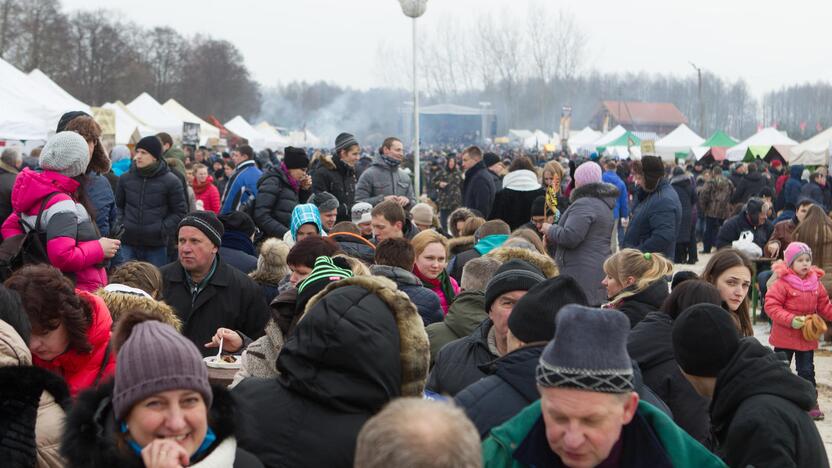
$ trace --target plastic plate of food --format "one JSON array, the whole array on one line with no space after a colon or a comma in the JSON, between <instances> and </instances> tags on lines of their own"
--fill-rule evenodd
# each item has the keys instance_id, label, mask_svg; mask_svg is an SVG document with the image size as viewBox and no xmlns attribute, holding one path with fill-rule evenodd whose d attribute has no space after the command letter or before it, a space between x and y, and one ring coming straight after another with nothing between
<instances>
[{"instance_id":1,"label":"plastic plate of food","mask_svg":"<svg viewBox=\"0 0 832 468\"><path fill-rule=\"evenodd\" d=\"M224 355L219 357L215 356L210 356L203 359L207 366L212 368L229 369L239 369L241 366L241 361L240 356L228 355Z\"/></svg>"}]
</instances>

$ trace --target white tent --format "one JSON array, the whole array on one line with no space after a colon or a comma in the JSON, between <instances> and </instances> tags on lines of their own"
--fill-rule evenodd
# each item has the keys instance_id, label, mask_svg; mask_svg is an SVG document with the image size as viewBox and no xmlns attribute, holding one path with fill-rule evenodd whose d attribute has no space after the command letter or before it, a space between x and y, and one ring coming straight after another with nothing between
<instances>
[{"instance_id":1,"label":"white tent","mask_svg":"<svg viewBox=\"0 0 832 468\"><path fill-rule=\"evenodd\" d=\"M788 156L790 165L796 164L809 165L827 165L829 161L829 156L832 151L832 128L829 128L809 139L791 148Z\"/></svg>"},{"instance_id":2,"label":"white tent","mask_svg":"<svg viewBox=\"0 0 832 468\"><path fill-rule=\"evenodd\" d=\"M181 139L182 134L183 120L168 111L145 91L126 106L133 115L149 126L156 129L161 132L169 133L175 139Z\"/></svg>"},{"instance_id":3,"label":"white tent","mask_svg":"<svg viewBox=\"0 0 832 468\"><path fill-rule=\"evenodd\" d=\"M34 69L28 75L30 80L35 83L41 91L43 96L52 102L58 103L63 107L74 110L83 111L92 115L91 107L77 99L62 88L39 69Z\"/></svg>"},{"instance_id":4,"label":"white tent","mask_svg":"<svg viewBox=\"0 0 832 468\"><path fill-rule=\"evenodd\" d=\"M596 148L600 146L606 146L623 136L628 131L619 125L614 128L594 141L582 145L580 149L591 152L596 151Z\"/></svg>"},{"instance_id":5,"label":"white tent","mask_svg":"<svg viewBox=\"0 0 832 468\"><path fill-rule=\"evenodd\" d=\"M134 144L138 141L133 141L133 137L136 132L139 137L149 136L158 133L154 128L150 127L133 115L125 105L120 100L113 103L106 103L100 107L112 110L115 115L115 125L116 129L115 144Z\"/></svg>"},{"instance_id":6,"label":"white tent","mask_svg":"<svg viewBox=\"0 0 832 468\"><path fill-rule=\"evenodd\" d=\"M690 151L692 147L697 147L704 143L705 139L701 137L694 132L685 124L681 125L664 137L655 142L655 149L658 155L665 160L674 160L676 153L682 152L687 155Z\"/></svg>"},{"instance_id":7,"label":"white tent","mask_svg":"<svg viewBox=\"0 0 832 468\"><path fill-rule=\"evenodd\" d=\"M785 132L781 132L772 127L768 127L761 130L755 134L733 147L728 149L726 155L726 159L730 161L739 161L743 160L747 151L750 146L796 146L797 142L788 137Z\"/></svg>"},{"instance_id":8,"label":"white tent","mask_svg":"<svg viewBox=\"0 0 832 468\"><path fill-rule=\"evenodd\" d=\"M248 144L256 151L257 151L267 148L267 140L265 136L246 121L243 117L238 115L229 121L223 124L225 128L237 135L248 140Z\"/></svg>"},{"instance_id":9,"label":"white tent","mask_svg":"<svg viewBox=\"0 0 832 468\"><path fill-rule=\"evenodd\" d=\"M546 133L541 130L537 129L532 134L532 135L524 139L523 142L524 147L528 149L541 148L552 141L552 136Z\"/></svg>"},{"instance_id":10,"label":"white tent","mask_svg":"<svg viewBox=\"0 0 832 468\"><path fill-rule=\"evenodd\" d=\"M262 121L254 128L257 130L267 138L268 147L274 149L281 149L289 145L289 138L281 134L276 128L272 126L266 121Z\"/></svg>"},{"instance_id":11,"label":"white tent","mask_svg":"<svg viewBox=\"0 0 832 468\"><path fill-rule=\"evenodd\" d=\"M583 129L577 132L572 132L568 140L568 145L571 150L576 151L582 146L589 144L597 140L602 136L601 132L594 130L587 126Z\"/></svg>"},{"instance_id":12,"label":"white tent","mask_svg":"<svg viewBox=\"0 0 832 468\"><path fill-rule=\"evenodd\" d=\"M23 140L36 139L45 140L50 132L53 132L62 113L73 109L65 108L59 103L50 102L39 93L40 86L36 85L27 75L7 62L0 58L0 138Z\"/></svg>"},{"instance_id":13,"label":"white tent","mask_svg":"<svg viewBox=\"0 0 832 468\"><path fill-rule=\"evenodd\" d=\"M289 139L292 146L299 147L307 147L320 148L322 145L321 139L307 130L303 130L290 132Z\"/></svg>"},{"instance_id":14,"label":"white tent","mask_svg":"<svg viewBox=\"0 0 832 468\"><path fill-rule=\"evenodd\" d=\"M513 142L525 142L529 138L533 137L534 133L532 131L520 129L509 129L508 138Z\"/></svg>"},{"instance_id":15,"label":"white tent","mask_svg":"<svg viewBox=\"0 0 832 468\"><path fill-rule=\"evenodd\" d=\"M204 145L207 141L208 138L220 138L220 130L216 127L205 121L198 116L194 114L171 97L162 107L171 114L177 117L183 121L200 125L200 144Z\"/></svg>"}]
</instances>

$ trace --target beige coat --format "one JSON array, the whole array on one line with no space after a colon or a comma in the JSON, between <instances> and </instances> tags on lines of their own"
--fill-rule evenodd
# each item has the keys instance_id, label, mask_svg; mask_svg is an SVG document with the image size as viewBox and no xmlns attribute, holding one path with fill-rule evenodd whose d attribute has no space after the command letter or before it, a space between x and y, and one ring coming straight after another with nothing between
<instances>
[{"instance_id":1,"label":"beige coat","mask_svg":"<svg viewBox=\"0 0 832 468\"><path fill-rule=\"evenodd\" d=\"M36 456L38 467L64 467L66 463L59 454L59 448L63 430L65 412L49 392L44 391L41 396L37 416L35 431L37 450ZM18 333L7 323L0 319L0 367L23 366L32 366L32 359L30 351Z\"/></svg>"}]
</instances>

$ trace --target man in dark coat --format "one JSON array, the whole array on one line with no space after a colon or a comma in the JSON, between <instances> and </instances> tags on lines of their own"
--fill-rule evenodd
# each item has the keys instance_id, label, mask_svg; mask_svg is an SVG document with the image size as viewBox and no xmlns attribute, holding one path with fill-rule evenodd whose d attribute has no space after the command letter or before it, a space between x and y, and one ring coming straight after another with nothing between
<instances>
[{"instance_id":1,"label":"man in dark coat","mask_svg":"<svg viewBox=\"0 0 832 468\"><path fill-rule=\"evenodd\" d=\"M12 213L11 196L12 190L16 177L23 162L20 152L17 148L10 147L3 150L0 160L0 219L4 220Z\"/></svg>"},{"instance_id":2,"label":"man in dark coat","mask_svg":"<svg viewBox=\"0 0 832 468\"><path fill-rule=\"evenodd\" d=\"M167 247L176 236L178 224L187 212L187 205L180 180L170 171L166 163L162 158L162 143L154 136L149 136L142 139L136 144L134 162L129 171L120 177L116 193L116 204L124 229L119 257L123 261L137 260L150 262L159 268L167 263Z\"/></svg>"},{"instance_id":3,"label":"man in dark coat","mask_svg":"<svg viewBox=\"0 0 832 468\"><path fill-rule=\"evenodd\" d=\"M762 173L758 171L757 165L754 163L747 164L747 174L740 179L731 198L731 203L736 204L744 204L750 197L758 197L762 188L771 186L768 179L764 177Z\"/></svg>"},{"instance_id":4,"label":"man in dark coat","mask_svg":"<svg viewBox=\"0 0 832 468\"><path fill-rule=\"evenodd\" d=\"M356 178L355 165L360 157L360 147L354 136L348 133L340 133L336 139L335 154L331 157L325 156L320 160L321 164L312 176L313 184L312 189L313 193L328 192L337 198L339 202L336 222L351 221L351 208L355 201Z\"/></svg>"},{"instance_id":5,"label":"man in dark coat","mask_svg":"<svg viewBox=\"0 0 832 468\"><path fill-rule=\"evenodd\" d=\"M243 415L248 417L247 432L240 437L239 445L254 454L268 467L352 467L357 434L366 421L390 401L399 397L422 397L427 370L428 343L423 330L422 320L407 297L390 280L372 276L361 276L342 280L332 284L309 302L306 315L289 337L277 360L278 378L266 379L249 378L242 381L231 393L240 404Z\"/></svg>"},{"instance_id":6,"label":"man in dark coat","mask_svg":"<svg viewBox=\"0 0 832 468\"><path fill-rule=\"evenodd\" d=\"M163 289L162 293L166 303L172 307L183 323L181 332L195 343L205 356L216 354L209 346L218 346L219 337L223 338L223 350L230 352L238 352L251 341L263 335L265 325L271 315L259 286L252 279L223 261L218 254L224 230L222 224L213 212L198 211L187 215L179 225L178 260L162 268Z\"/></svg>"},{"instance_id":7,"label":"man in dark coat","mask_svg":"<svg viewBox=\"0 0 832 468\"><path fill-rule=\"evenodd\" d=\"M792 165L789 170L789 179L785 182L783 190L784 196L784 209L788 210L789 209L796 210L801 194L802 187L804 183L801 177L804 170L804 165Z\"/></svg>"},{"instance_id":8,"label":"man in dark coat","mask_svg":"<svg viewBox=\"0 0 832 468\"><path fill-rule=\"evenodd\" d=\"M494 183L495 193L500 192L503 188L503 178L500 174L504 166L498 155L491 152L483 154L483 162L488 170L488 174Z\"/></svg>"},{"instance_id":9,"label":"man in dark coat","mask_svg":"<svg viewBox=\"0 0 832 468\"><path fill-rule=\"evenodd\" d=\"M741 338L733 320L721 307L710 304L699 304L686 309L674 322L672 334L674 355L685 376L702 396L710 399L711 426L718 445L715 452L731 467L829 467L823 441L808 412L815 405L816 393L811 383L792 373L787 363L753 337Z\"/></svg>"},{"instance_id":10,"label":"man in dark coat","mask_svg":"<svg viewBox=\"0 0 832 468\"><path fill-rule=\"evenodd\" d=\"M240 211L233 211L218 217L224 228L224 232L219 253L224 262L246 274L252 273L256 269L258 257L253 242L256 229L254 223L248 215Z\"/></svg>"},{"instance_id":11,"label":"man in dark coat","mask_svg":"<svg viewBox=\"0 0 832 468\"><path fill-rule=\"evenodd\" d=\"M639 188L635 195L635 202L630 221L624 239L624 247L634 248L644 252L662 253L668 259L674 259L676 241L678 237L682 214L681 204L676 193L664 177L664 166L661 158L654 156L644 156L640 162L636 161L632 166L635 176L636 184Z\"/></svg>"},{"instance_id":12,"label":"man in dark coat","mask_svg":"<svg viewBox=\"0 0 832 468\"><path fill-rule=\"evenodd\" d=\"M290 175L287 171L298 170L305 170L309 164L309 160L304 150L287 146L282 166L268 169L257 182L257 195L254 200L253 219L266 238L271 237L282 238L290 228L292 212L295 206L300 203L305 203L311 194L311 182L308 178L304 179L295 179L295 186L289 181Z\"/></svg>"},{"instance_id":13,"label":"man in dark coat","mask_svg":"<svg viewBox=\"0 0 832 468\"><path fill-rule=\"evenodd\" d=\"M437 294L423 286L422 282L411 271L415 258L415 253L412 246L408 240L401 238L391 238L380 242L375 251L374 264L371 268L371 274L387 278L396 283L399 289L407 295L416 307L422 319L425 326L437 322L442 322L443 314Z\"/></svg>"},{"instance_id":14,"label":"man in dark coat","mask_svg":"<svg viewBox=\"0 0 832 468\"><path fill-rule=\"evenodd\" d=\"M486 375L481 366L507 353L508 319L516 302L533 286L545 280L542 271L524 260L510 260L501 266L490 280L486 289L485 308L490 316L470 335L450 343L439 351L426 388L436 393L454 396L463 389Z\"/></svg>"},{"instance_id":15,"label":"man in dark coat","mask_svg":"<svg viewBox=\"0 0 832 468\"><path fill-rule=\"evenodd\" d=\"M716 244L717 249L722 248L727 246L731 246L732 242L738 240L743 232L749 231L753 233L755 243L762 249L764 248L773 231L773 226L767 217L767 206L760 198L750 198L741 212L725 221L718 233Z\"/></svg>"},{"instance_id":16,"label":"man in dark coat","mask_svg":"<svg viewBox=\"0 0 832 468\"><path fill-rule=\"evenodd\" d=\"M830 192L826 186L827 180L825 174L819 171L811 173L809 182L801 187L800 196L802 198L809 198L813 200L819 205L824 208L824 212L828 212L832 206L832 198L830 198Z\"/></svg>"},{"instance_id":17,"label":"man in dark coat","mask_svg":"<svg viewBox=\"0 0 832 468\"><path fill-rule=\"evenodd\" d=\"M462 155L462 165L465 172L465 178L463 184L463 206L479 212L483 217L487 219L492 208L496 194L495 184L489 171L482 160L482 152L477 146L473 146L466 149Z\"/></svg>"},{"instance_id":18,"label":"man in dark coat","mask_svg":"<svg viewBox=\"0 0 832 468\"><path fill-rule=\"evenodd\" d=\"M682 218L678 236L676 241L675 256L674 262L678 264L695 264L698 260L695 232L695 216L694 212L697 202L697 197L691 176L685 172L683 168L677 166L673 171L671 181L671 186L676 192L682 208Z\"/></svg>"}]
</instances>

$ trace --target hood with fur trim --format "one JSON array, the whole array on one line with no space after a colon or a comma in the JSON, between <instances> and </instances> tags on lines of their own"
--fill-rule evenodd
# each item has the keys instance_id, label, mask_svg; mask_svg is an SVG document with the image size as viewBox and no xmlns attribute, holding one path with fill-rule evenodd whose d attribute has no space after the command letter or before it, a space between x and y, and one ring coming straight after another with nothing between
<instances>
[{"instance_id":1,"label":"hood with fur trim","mask_svg":"<svg viewBox=\"0 0 832 468\"><path fill-rule=\"evenodd\" d=\"M553 259L549 256L518 247L500 247L491 251L486 255L496 259L502 263L512 259L519 259L530 263L542 271L546 278L551 278L558 276L559 272L558 268Z\"/></svg>"},{"instance_id":2,"label":"hood with fur trim","mask_svg":"<svg viewBox=\"0 0 832 468\"><path fill-rule=\"evenodd\" d=\"M619 195L619 189L612 184L600 182L602 183L590 183L574 189L570 195L570 200L573 204L578 199L589 197L600 199L612 209L615 205Z\"/></svg>"},{"instance_id":3,"label":"hood with fur trim","mask_svg":"<svg viewBox=\"0 0 832 468\"><path fill-rule=\"evenodd\" d=\"M182 326L182 322L171 307L166 303L146 297L128 293L104 291L104 289L100 289L94 293L105 301L115 325L124 313L134 309L139 309L152 315L156 320L174 327L177 331L181 331Z\"/></svg>"}]
</instances>

